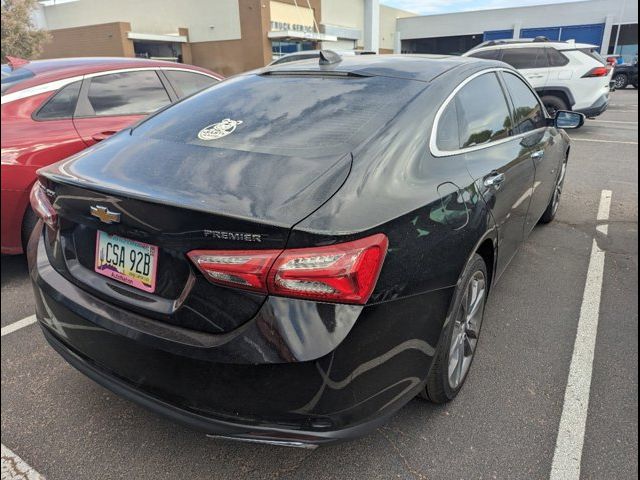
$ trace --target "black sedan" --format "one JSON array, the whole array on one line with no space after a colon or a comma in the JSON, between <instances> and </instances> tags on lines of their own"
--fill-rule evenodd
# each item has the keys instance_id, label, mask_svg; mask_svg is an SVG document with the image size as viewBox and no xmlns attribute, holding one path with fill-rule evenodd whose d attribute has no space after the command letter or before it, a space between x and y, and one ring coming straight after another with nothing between
<instances>
[{"instance_id":1,"label":"black sedan","mask_svg":"<svg viewBox=\"0 0 640 480\"><path fill-rule=\"evenodd\" d=\"M417 395L438 403L452 400L463 386L476 351L488 293L535 225L553 221L560 199L571 144L563 129L580 127L584 116L566 111L550 120L537 96L518 72L502 63L472 59L389 56L341 57L325 52L316 60L271 67L226 80L67 160L41 170L30 200L42 221L30 241L29 262L37 300L37 316L47 341L73 366L107 388L158 413L212 435L254 442L310 447L358 436L377 426Z\"/></svg>"}]
</instances>

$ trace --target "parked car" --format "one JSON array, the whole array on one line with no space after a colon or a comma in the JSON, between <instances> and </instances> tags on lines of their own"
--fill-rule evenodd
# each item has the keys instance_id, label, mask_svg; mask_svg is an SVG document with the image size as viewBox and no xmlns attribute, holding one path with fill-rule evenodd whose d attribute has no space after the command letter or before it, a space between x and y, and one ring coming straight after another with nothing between
<instances>
[{"instance_id":1,"label":"parked car","mask_svg":"<svg viewBox=\"0 0 640 480\"><path fill-rule=\"evenodd\" d=\"M552 42L543 37L534 39L504 40L486 42L464 54L465 56L502 61L519 70L537 91L551 116L559 111L568 110L579 112L591 118L599 115L608 109L612 68L598 52L597 46L572 42Z\"/></svg>"},{"instance_id":2,"label":"parked car","mask_svg":"<svg viewBox=\"0 0 640 480\"><path fill-rule=\"evenodd\" d=\"M102 385L154 411L213 435L248 441L307 447L358 436L381 424L417 394L440 404L458 395L474 358L488 294L537 222L552 222L561 198L570 145L563 128L580 127L585 116L561 111L554 120L546 116L542 103L521 74L502 63L455 57L436 59L402 56L346 57L324 54L329 63L312 60L270 67L226 81L173 106L85 152L39 171L39 180L32 192L32 204L42 220L30 241L28 257L36 294L37 316L47 341L72 365Z\"/></svg>"},{"instance_id":3,"label":"parked car","mask_svg":"<svg viewBox=\"0 0 640 480\"><path fill-rule=\"evenodd\" d=\"M306 50L287 54L281 56L272 61L269 65L270 66L297 61L320 58L321 50ZM338 51L332 52L341 56L370 55L375 55L377 52L361 50L348 50L344 51Z\"/></svg>"},{"instance_id":4,"label":"parked car","mask_svg":"<svg viewBox=\"0 0 640 480\"><path fill-rule=\"evenodd\" d=\"M615 85L616 89L624 89L631 85L637 89L638 87L638 62L636 61L632 64L622 64L616 65L613 75L613 81Z\"/></svg>"},{"instance_id":5,"label":"parked car","mask_svg":"<svg viewBox=\"0 0 640 480\"><path fill-rule=\"evenodd\" d=\"M36 178L35 172L38 168L51 164L105 139L154 111L219 81L223 77L202 68L168 62L126 58L75 58L26 62L13 58L11 64L2 64L1 125L2 129L1 152L2 201L1 250L3 254L21 254L35 222L35 216L29 207L29 193Z\"/></svg>"}]
</instances>

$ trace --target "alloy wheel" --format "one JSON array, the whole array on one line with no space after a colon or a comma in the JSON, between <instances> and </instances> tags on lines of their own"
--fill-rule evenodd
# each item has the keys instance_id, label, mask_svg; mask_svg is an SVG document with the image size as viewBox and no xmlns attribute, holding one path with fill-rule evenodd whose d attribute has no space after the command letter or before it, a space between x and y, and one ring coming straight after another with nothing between
<instances>
[{"instance_id":1,"label":"alloy wheel","mask_svg":"<svg viewBox=\"0 0 640 480\"><path fill-rule=\"evenodd\" d=\"M456 316L449 350L448 377L450 387L455 390L462 384L467 374L475 352L483 316L486 299L486 281L485 274L481 271L476 271L471 277L467 283L462 301Z\"/></svg>"},{"instance_id":2,"label":"alloy wheel","mask_svg":"<svg viewBox=\"0 0 640 480\"><path fill-rule=\"evenodd\" d=\"M561 171L556 184L553 196L553 203L552 205L553 215L555 215L559 207L560 202L563 189L564 182L566 174L567 162L565 161L561 167Z\"/></svg>"},{"instance_id":3,"label":"alloy wheel","mask_svg":"<svg viewBox=\"0 0 640 480\"><path fill-rule=\"evenodd\" d=\"M627 85L627 79L625 75L621 74L617 75L616 75L614 79L614 83L617 89L624 89Z\"/></svg>"}]
</instances>

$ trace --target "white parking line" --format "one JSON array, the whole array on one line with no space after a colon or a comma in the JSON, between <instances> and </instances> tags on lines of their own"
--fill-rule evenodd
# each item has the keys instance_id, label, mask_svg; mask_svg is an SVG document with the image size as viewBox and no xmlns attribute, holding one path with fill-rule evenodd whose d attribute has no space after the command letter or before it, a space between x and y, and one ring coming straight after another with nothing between
<instances>
[{"instance_id":1,"label":"white parking line","mask_svg":"<svg viewBox=\"0 0 640 480\"><path fill-rule=\"evenodd\" d=\"M599 248L596 238L593 242L574 347L564 398L564 402L550 476L550 480L580 480L581 459L584 442L592 376L594 354L597 334L604 270L605 252ZM599 222L608 220L612 193L606 190L602 192L598 216Z\"/></svg>"},{"instance_id":2,"label":"white parking line","mask_svg":"<svg viewBox=\"0 0 640 480\"><path fill-rule=\"evenodd\" d=\"M1 476L2 480L44 480L45 477L41 475L3 444L1 446Z\"/></svg>"},{"instance_id":3,"label":"white parking line","mask_svg":"<svg viewBox=\"0 0 640 480\"><path fill-rule=\"evenodd\" d=\"M1 328L1 335L2 337L13 332L30 325L36 323L37 319L36 320L36 315L32 315Z\"/></svg>"},{"instance_id":4,"label":"white parking line","mask_svg":"<svg viewBox=\"0 0 640 480\"><path fill-rule=\"evenodd\" d=\"M589 120L589 123L604 123L623 124L638 125L638 122L622 121L604 120L600 120L592 119L594 120Z\"/></svg>"},{"instance_id":5,"label":"white parking line","mask_svg":"<svg viewBox=\"0 0 640 480\"><path fill-rule=\"evenodd\" d=\"M591 139L581 138L571 137L571 141L584 142L607 143L615 144L638 145L638 142L626 141L607 140L603 139Z\"/></svg>"},{"instance_id":6,"label":"white parking line","mask_svg":"<svg viewBox=\"0 0 640 480\"><path fill-rule=\"evenodd\" d=\"M608 223L601 223L609 220L612 196L612 192L608 190L603 190L601 194L601 198L598 211L597 218L598 224L596 228L598 232L608 236Z\"/></svg>"}]
</instances>

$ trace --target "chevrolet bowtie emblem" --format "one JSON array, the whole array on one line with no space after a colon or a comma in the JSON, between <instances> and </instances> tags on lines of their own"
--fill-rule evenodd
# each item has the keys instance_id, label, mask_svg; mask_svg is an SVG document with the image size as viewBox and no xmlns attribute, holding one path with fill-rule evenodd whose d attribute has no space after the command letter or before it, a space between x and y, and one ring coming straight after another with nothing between
<instances>
[{"instance_id":1,"label":"chevrolet bowtie emblem","mask_svg":"<svg viewBox=\"0 0 640 480\"><path fill-rule=\"evenodd\" d=\"M119 223L121 218L121 214L117 212L113 212L102 206L90 206L90 212L91 216L98 218L102 222L108 224Z\"/></svg>"}]
</instances>

